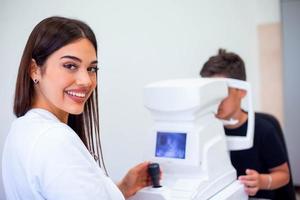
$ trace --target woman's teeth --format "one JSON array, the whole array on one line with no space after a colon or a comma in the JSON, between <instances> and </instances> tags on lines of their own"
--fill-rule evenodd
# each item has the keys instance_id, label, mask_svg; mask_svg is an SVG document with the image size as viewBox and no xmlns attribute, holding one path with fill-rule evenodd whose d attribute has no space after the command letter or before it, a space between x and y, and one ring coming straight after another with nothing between
<instances>
[{"instance_id":1,"label":"woman's teeth","mask_svg":"<svg viewBox=\"0 0 300 200\"><path fill-rule=\"evenodd\" d=\"M82 93L78 92L67 91L67 94L78 97L84 98L86 95L86 93Z\"/></svg>"}]
</instances>

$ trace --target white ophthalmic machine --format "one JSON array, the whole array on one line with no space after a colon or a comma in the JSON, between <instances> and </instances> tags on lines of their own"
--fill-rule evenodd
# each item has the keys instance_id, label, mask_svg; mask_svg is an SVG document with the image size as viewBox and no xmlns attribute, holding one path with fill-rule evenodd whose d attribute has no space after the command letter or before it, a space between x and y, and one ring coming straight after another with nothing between
<instances>
[{"instance_id":1,"label":"white ophthalmic machine","mask_svg":"<svg viewBox=\"0 0 300 200\"><path fill-rule=\"evenodd\" d=\"M162 179L152 187L146 187L138 192L129 200L244 200L248 199L243 186L237 179L236 171L232 166L229 155L229 150L238 150L251 148L253 141L253 137L254 115L252 107L250 86L247 82L232 79L220 78L199 78L197 79L180 79L163 81L147 85L144 89L144 98L145 106L149 109L154 120L154 126L151 133L152 140L150 144L152 151L148 158L153 162L158 163L163 174ZM224 130L222 121L215 117L219 104L228 95L228 87L236 88L247 90L248 110L248 130L246 137L236 136L226 136ZM233 119L226 122L233 123Z\"/></svg>"}]
</instances>

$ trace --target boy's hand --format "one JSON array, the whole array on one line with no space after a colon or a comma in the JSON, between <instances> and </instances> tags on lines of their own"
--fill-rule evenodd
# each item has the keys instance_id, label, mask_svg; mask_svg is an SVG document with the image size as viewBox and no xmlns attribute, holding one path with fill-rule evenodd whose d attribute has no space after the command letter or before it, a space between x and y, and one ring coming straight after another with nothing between
<instances>
[{"instance_id":1,"label":"boy's hand","mask_svg":"<svg viewBox=\"0 0 300 200\"><path fill-rule=\"evenodd\" d=\"M240 182L244 184L246 193L250 196L254 196L258 191L261 187L260 188L261 183L260 179L260 175L256 170L248 169L246 171L246 175L240 176L238 178Z\"/></svg>"}]
</instances>

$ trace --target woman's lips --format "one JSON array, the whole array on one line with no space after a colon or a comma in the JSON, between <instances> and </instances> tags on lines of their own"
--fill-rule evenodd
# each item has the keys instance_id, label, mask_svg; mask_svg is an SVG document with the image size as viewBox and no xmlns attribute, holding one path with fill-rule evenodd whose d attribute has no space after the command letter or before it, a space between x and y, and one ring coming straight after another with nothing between
<instances>
[{"instance_id":1,"label":"woman's lips","mask_svg":"<svg viewBox=\"0 0 300 200\"><path fill-rule=\"evenodd\" d=\"M84 103L86 99L87 95L87 94L86 90L69 90L65 92L68 96L71 99L77 103Z\"/></svg>"}]
</instances>

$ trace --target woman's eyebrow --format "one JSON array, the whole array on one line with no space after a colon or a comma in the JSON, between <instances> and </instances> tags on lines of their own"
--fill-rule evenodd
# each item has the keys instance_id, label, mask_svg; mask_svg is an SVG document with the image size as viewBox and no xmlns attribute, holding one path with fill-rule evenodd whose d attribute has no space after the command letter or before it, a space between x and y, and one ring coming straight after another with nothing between
<instances>
[{"instance_id":1,"label":"woman's eyebrow","mask_svg":"<svg viewBox=\"0 0 300 200\"><path fill-rule=\"evenodd\" d=\"M82 62L83 61L79 58L74 56L68 55L64 55L66 56L62 56L60 59L66 58L78 61L78 62ZM98 62L99 61L95 60L90 63L92 64L97 64Z\"/></svg>"},{"instance_id":2,"label":"woman's eyebrow","mask_svg":"<svg viewBox=\"0 0 300 200\"><path fill-rule=\"evenodd\" d=\"M81 62L83 61L79 58L74 56L66 55L64 56L63 56L59 59L67 58Z\"/></svg>"},{"instance_id":3,"label":"woman's eyebrow","mask_svg":"<svg viewBox=\"0 0 300 200\"><path fill-rule=\"evenodd\" d=\"M94 61L92 61L91 64L98 64L98 61L96 60Z\"/></svg>"}]
</instances>

